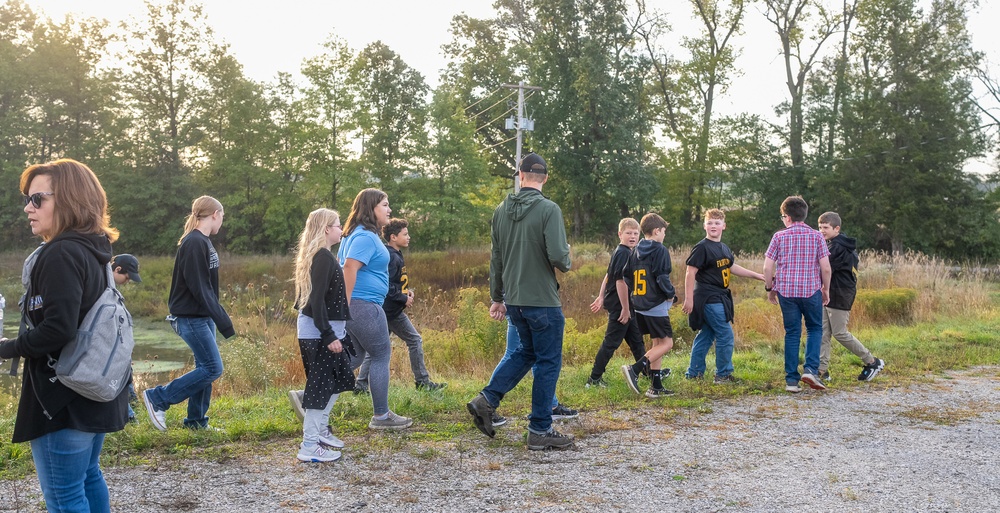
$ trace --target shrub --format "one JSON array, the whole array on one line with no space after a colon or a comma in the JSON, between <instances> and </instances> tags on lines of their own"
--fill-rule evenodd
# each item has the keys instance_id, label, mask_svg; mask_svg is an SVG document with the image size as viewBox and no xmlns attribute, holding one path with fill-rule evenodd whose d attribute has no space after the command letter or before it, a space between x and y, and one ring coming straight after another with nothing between
<instances>
[{"instance_id":1,"label":"shrub","mask_svg":"<svg viewBox=\"0 0 1000 513\"><path fill-rule=\"evenodd\" d=\"M869 326L897 324L907 324L913 321L915 304L918 297L917 291L910 288L891 288L882 290L860 290L857 295L852 314L859 322Z\"/></svg>"}]
</instances>

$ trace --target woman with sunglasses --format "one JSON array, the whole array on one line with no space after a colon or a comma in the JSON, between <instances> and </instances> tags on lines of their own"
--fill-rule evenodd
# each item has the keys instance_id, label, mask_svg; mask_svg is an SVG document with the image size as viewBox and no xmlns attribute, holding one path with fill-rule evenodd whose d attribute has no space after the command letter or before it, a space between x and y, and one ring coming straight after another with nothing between
<instances>
[{"instance_id":1,"label":"woman with sunglasses","mask_svg":"<svg viewBox=\"0 0 1000 513\"><path fill-rule=\"evenodd\" d=\"M109 492L99 465L105 434L123 429L126 424L128 393L126 388L110 402L92 401L69 389L56 379L54 370L48 365L49 356L58 357L63 347L75 338L79 324L107 286L106 267L112 256L111 243L117 239L119 232L110 226L106 195L96 175L84 164L67 158L27 168L20 177L20 190L25 196L25 210L32 233L45 243L25 261L24 276L28 277L24 312L35 328L23 332L15 340L0 339L0 358L24 357L25 361L21 391L12 439L15 443L28 441L46 506L50 512L110 512Z\"/></svg>"},{"instance_id":2,"label":"woman with sunglasses","mask_svg":"<svg viewBox=\"0 0 1000 513\"><path fill-rule=\"evenodd\" d=\"M389 221L391 212L387 195L378 189L370 188L358 192L344 226L344 239L338 251L339 262L343 268L347 299L350 309L350 318L346 327L357 353L352 362L353 367L359 367L367 354L371 354L371 366L369 372L369 382L374 414L368 426L372 429L404 429L412 425L412 419L398 415L388 409L388 391L391 348L387 322L382 305L388 292L388 275L389 253L378 234Z\"/></svg>"},{"instance_id":3,"label":"woman with sunglasses","mask_svg":"<svg viewBox=\"0 0 1000 513\"><path fill-rule=\"evenodd\" d=\"M174 265L168 303L171 324L174 330L192 350L196 368L166 384L145 390L143 396L148 415L155 428L161 431L166 431L166 410L173 405L188 400L187 416L183 421L183 426L192 429L209 429L207 412L211 402L212 384L223 374L223 364L216 339L216 329L227 339L235 335L233 323L219 301L219 257L208 236L217 234L223 223L224 211L220 202L209 196L203 196L194 200L181 237Z\"/></svg>"}]
</instances>

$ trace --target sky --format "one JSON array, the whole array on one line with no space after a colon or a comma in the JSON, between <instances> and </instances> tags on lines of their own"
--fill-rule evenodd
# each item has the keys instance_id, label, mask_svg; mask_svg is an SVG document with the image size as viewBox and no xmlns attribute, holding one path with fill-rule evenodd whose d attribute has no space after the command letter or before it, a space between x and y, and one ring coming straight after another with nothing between
<instances>
[{"instance_id":1,"label":"sky","mask_svg":"<svg viewBox=\"0 0 1000 513\"><path fill-rule=\"evenodd\" d=\"M449 30L452 16L462 13L479 18L493 17L493 0L335 0L324 2L297 0L202 0L208 24L215 31L217 40L225 41L250 78L260 81L273 81L278 72L297 73L303 60L322 53L322 43L332 34L344 39L356 51L379 39L401 56L406 63L421 72L429 85L437 86L439 72L446 64L439 48L452 39ZM744 33L734 43L743 49L736 66L744 71L715 103L718 114L753 113L778 121L772 107L788 97L784 82L784 63L779 54L777 37L758 7L751 7L746 16ZM146 15L143 0L25 0L32 8L58 21L67 14L106 19L114 23ZM979 9L968 19L975 49L986 52L995 73L1000 72L1000 34L994 21L1000 19L1000 0L981 0ZM680 0L647 0L647 7L670 13L675 33L693 33L699 25L691 16L687 3ZM997 165L984 161L970 164L968 170L987 173Z\"/></svg>"}]
</instances>

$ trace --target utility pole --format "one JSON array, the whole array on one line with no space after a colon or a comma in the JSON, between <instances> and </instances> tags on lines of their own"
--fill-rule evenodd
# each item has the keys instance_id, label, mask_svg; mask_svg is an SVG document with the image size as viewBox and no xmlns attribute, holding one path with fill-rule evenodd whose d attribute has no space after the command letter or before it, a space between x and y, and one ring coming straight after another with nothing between
<instances>
[{"instance_id":1,"label":"utility pole","mask_svg":"<svg viewBox=\"0 0 1000 513\"><path fill-rule=\"evenodd\" d=\"M515 170L513 177L515 194L520 191L520 182L518 178L518 167L522 158L522 131L533 131L534 127L534 120L525 118L524 115L524 90L541 90L541 88L536 86L527 86L523 80L516 85L512 84L505 84L504 88L518 88L518 101L516 118L512 117L506 119L505 129L516 129L516 147Z\"/></svg>"}]
</instances>

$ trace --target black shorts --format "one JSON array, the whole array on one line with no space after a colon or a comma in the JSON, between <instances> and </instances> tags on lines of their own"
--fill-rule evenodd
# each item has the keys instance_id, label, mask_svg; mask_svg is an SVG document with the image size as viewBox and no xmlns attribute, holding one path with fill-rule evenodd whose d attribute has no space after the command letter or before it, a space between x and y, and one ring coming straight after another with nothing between
<instances>
[{"instance_id":1,"label":"black shorts","mask_svg":"<svg viewBox=\"0 0 1000 513\"><path fill-rule=\"evenodd\" d=\"M651 316L647 316L641 313L636 313L636 317L638 325L642 334L648 334L652 338L672 338L672 328L669 316L659 317Z\"/></svg>"}]
</instances>

